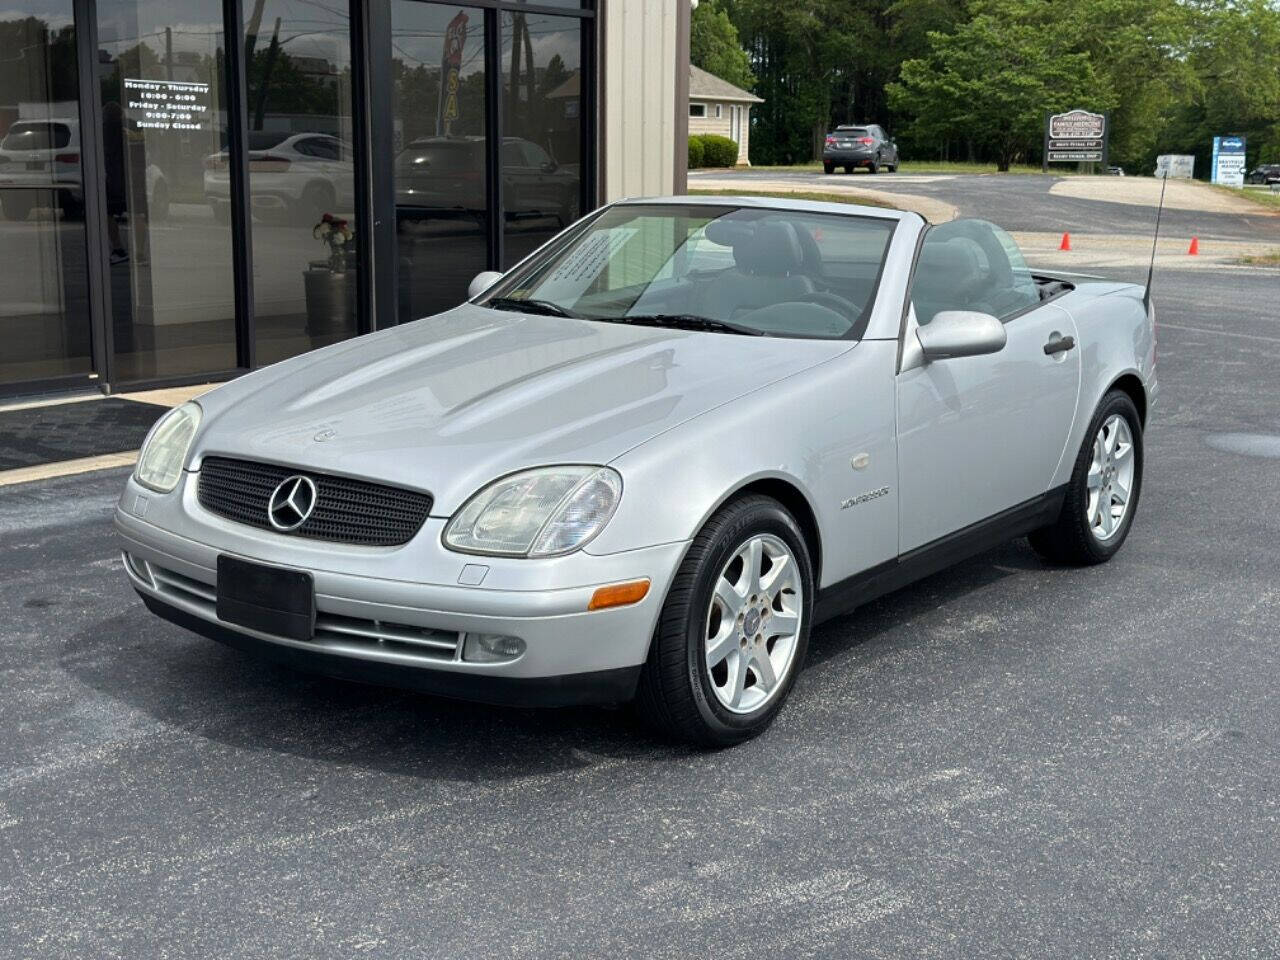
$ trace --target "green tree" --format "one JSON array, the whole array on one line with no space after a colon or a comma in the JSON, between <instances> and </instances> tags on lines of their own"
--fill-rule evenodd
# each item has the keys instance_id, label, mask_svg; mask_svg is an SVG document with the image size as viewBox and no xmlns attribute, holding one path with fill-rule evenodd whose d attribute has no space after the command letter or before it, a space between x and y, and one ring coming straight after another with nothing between
<instances>
[{"instance_id":1,"label":"green tree","mask_svg":"<svg viewBox=\"0 0 1280 960\"><path fill-rule=\"evenodd\" d=\"M1054 12L1048 0L977 0L971 5L974 17L951 33L929 32L930 51L927 56L902 63L899 81L888 85L889 102L895 110L911 117L911 133L918 139L968 138L986 150L1001 171L1030 154L1041 141L1044 112L1080 107L1102 110L1113 106L1112 94L1095 73L1088 53L1069 52L1067 32L1054 28Z\"/></svg>"},{"instance_id":2,"label":"green tree","mask_svg":"<svg viewBox=\"0 0 1280 960\"><path fill-rule=\"evenodd\" d=\"M737 26L757 78L753 91L766 101L753 109L752 152L755 162L788 163L812 159L819 150L846 81L844 74L856 54L853 25L860 15L858 5L840 0L723 0L731 18Z\"/></svg>"},{"instance_id":3,"label":"green tree","mask_svg":"<svg viewBox=\"0 0 1280 960\"><path fill-rule=\"evenodd\" d=\"M755 82L746 52L740 46L738 30L716 0L704 0L691 14L690 59L693 64L738 87L749 90Z\"/></svg>"},{"instance_id":4,"label":"green tree","mask_svg":"<svg viewBox=\"0 0 1280 960\"><path fill-rule=\"evenodd\" d=\"M1204 159L1206 171L1212 137L1225 134L1244 134L1248 151L1254 164L1280 158L1280 5L1271 0L1202 0L1199 5L1202 19L1191 61L1200 84L1184 113L1184 138L1191 139Z\"/></svg>"},{"instance_id":5,"label":"green tree","mask_svg":"<svg viewBox=\"0 0 1280 960\"><path fill-rule=\"evenodd\" d=\"M1180 104L1189 100L1198 84L1187 55L1198 26L1195 12L1181 0L1058 0L1053 9L1064 31L1070 35L1073 52L1087 54L1100 83L1107 89L1112 103L1110 153L1113 161L1141 169L1153 166L1158 143Z\"/></svg>"}]
</instances>

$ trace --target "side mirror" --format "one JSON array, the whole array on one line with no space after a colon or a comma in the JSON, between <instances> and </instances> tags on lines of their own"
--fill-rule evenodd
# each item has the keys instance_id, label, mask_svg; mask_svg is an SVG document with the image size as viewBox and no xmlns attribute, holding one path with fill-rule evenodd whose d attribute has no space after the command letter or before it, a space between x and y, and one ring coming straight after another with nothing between
<instances>
[{"instance_id":1,"label":"side mirror","mask_svg":"<svg viewBox=\"0 0 1280 960\"><path fill-rule=\"evenodd\" d=\"M558 168L557 162L553 160L548 160L542 164L541 172L548 174L555 172Z\"/></svg>"},{"instance_id":2,"label":"side mirror","mask_svg":"<svg viewBox=\"0 0 1280 960\"><path fill-rule=\"evenodd\" d=\"M1003 349L1007 341L1007 334L1003 324L992 315L974 311L941 311L926 325L917 327L916 334L926 361L996 353Z\"/></svg>"},{"instance_id":3,"label":"side mirror","mask_svg":"<svg viewBox=\"0 0 1280 960\"><path fill-rule=\"evenodd\" d=\"M496 271L483 271L475 276L468 287L467 300L474 299L482 294L502 278L503 274Z\"/></svg>"}]
</instances>

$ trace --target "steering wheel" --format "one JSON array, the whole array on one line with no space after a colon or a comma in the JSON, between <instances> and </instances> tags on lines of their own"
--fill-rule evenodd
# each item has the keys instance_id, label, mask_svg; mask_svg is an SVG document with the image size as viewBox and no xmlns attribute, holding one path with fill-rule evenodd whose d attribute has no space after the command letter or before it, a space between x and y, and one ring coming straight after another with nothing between
<instances>
[{"instance_id":1,"label":"steering wheel","mask_svg":"<svg viewBox=\"0 0 1280 960\"><path fill-rule=\"evenodd\" d=\"M861 314L861 310L852 302L843 297L828 291L815 291L792 298L787 302L798 302L811 303L828 308L840 314L843 318L852 322Z\"/></svg>"}]
</instances>

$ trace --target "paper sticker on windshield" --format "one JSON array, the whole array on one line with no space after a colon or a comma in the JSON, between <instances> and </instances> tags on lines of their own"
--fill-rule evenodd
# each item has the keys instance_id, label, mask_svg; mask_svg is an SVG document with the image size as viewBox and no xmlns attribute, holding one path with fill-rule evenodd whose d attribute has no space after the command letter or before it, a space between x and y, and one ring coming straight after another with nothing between
<instances>
[{"instance_id":1,"label":"paper sticker on windshield","mask_svg":"<svg viewBox=\"0 0 1280 960\"><path fill-rule=\"evenodd\" d=\"M617 251L638 232L638 227L626 226L597 231L578 244L558 265L555 270L538 289L538 297L563 302L575 300L596 280Z\"/></svg>"}]
</instances>

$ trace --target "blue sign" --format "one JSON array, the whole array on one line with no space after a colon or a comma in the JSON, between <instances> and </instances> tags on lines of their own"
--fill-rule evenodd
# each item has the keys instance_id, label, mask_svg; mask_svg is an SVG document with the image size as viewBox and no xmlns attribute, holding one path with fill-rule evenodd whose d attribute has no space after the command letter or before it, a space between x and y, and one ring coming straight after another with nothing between
<instances>
[{"instance_id":1,"label":"blue sign","mask_svg":"<svg viewBox=\"0 0 1280 960\"><path fill-rule=\"evenodd\" d=\"M1214 138L1211 165L1211 183L1242 188L1245 170L1245 138L1238 136L1219 136Z\"/></svg>"}]
</instances>

